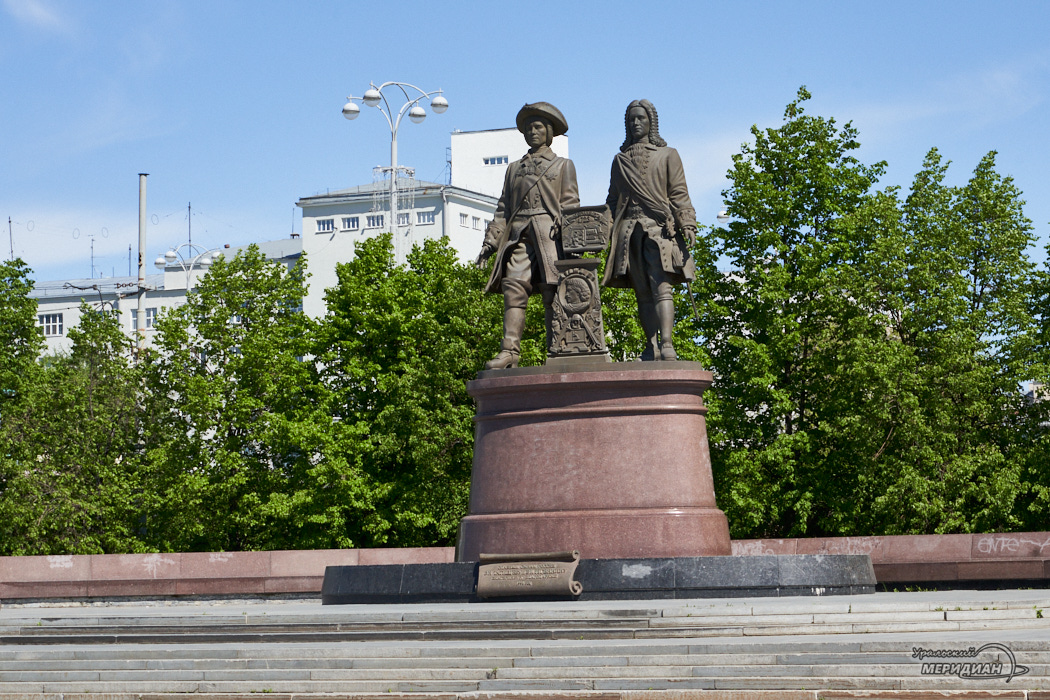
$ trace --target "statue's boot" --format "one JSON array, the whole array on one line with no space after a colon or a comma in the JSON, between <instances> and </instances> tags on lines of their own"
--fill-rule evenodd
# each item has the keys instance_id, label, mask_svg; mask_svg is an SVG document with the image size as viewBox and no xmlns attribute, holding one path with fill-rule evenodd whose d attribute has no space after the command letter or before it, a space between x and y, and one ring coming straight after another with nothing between
<instances>
[{"instance_id":1,"label":"statue's boot","mask_svg":"<svg viewBox=\"0 0 1050 700\"><path fill-rule=\"evenodd\" d=\"M503 324L503 339L501 345L501 351L491 360L484 365L486 370L517 367L520 355L520 343L524 327L528 294L522 286L514 280L505 279L503 283L504 299L505 306Z\"/></svg>"},{"instance_id":2,"label":"statue's boot","mask_svg":"<svg viewBox=\"0 0 1050 700\"><path fill-rule=\"evenodd\" d=\"M643 330L647 339L645 347L640 358L643 361L651 361L661 359L661 353L658 347L657 340L657 336L659 329L659 324L655 305L650 301L646 302L638 301L639 317Z\"/></svg>"},{"instance_id":3,"label":"statue's boot","mask_svg":"<svg viewBox=\"0 0 1050 700\"><path fill-rule=\"evenodd\" d=\"M674 308L674 303L672 299L658 301L655 306L655 311L658 318L660 333L660 342L659 351L661 359L665 361L673 361L678 359L676 352L673 346Z\"/></svg>"},{"instance_id":4,"label":"statue's boot","mask_svg":"<svg viewBox=\"0 0 1050 700\"><path fill-rule=\"evenodd\" d=\"M545 312L545 330L546 346L549 353L555 341L552 331L552 324L554 313L553 305L557 288L549 285L543 285L541 288L542 299Z\"/></svg>"}]
</instances>

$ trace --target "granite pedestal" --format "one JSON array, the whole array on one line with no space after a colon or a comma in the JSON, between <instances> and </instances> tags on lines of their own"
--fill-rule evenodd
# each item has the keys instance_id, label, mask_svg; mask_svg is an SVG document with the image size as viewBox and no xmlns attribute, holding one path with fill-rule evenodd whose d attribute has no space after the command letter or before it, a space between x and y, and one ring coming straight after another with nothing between
<instances>
[{"instance_id":1,"label":"granite pedestal","mask_svg":"<svg viewBox=\"0 0 1050 700\"><path fill-rule=\"evenodd\" d=\"M607 559L687 557L731 554L727 519L715 503L702 394L711 385L712 375L693 362L652 362L610 363L592 360L546 366L482 372L467 388L478 404L469 513L461 523L456 561L476 561L481 553L520 553L578 550L584 558Z\"/></svg>"}]
</instances>

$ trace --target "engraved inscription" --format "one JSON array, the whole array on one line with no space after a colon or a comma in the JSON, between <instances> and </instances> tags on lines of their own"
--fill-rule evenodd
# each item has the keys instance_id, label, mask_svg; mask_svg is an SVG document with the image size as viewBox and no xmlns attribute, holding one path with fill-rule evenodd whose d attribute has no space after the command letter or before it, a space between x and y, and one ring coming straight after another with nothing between
<instances>
[{"instance_id":1,"label":"engraved inscription","mask_svg":"<svg viewBox=\"0 0 1050 700\"><path fill-rule=\"evenodd\" d=\"M573 579L579 559L578 551L540 554L526 554L514 556L482 555L478 572L477 595L481 598L505 596L578 596L582 591L582 585Z\"/></svg>"}]
</instances>

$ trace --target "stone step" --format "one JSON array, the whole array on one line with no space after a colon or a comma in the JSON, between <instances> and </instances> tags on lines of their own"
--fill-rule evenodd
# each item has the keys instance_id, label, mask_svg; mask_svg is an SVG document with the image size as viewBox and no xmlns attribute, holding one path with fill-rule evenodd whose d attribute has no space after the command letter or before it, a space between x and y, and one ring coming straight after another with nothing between
<instances>
[{"instance_id":1,"label":"stone step","mask_svg":"<svg viewBox=\"0 0 1050 700\"><path fill-rule=\"evenodd\" d=\"M75 669L51 670L29 669L0 671L0 683L20 682L143 681L151 679L169 681L353 680L412 681L418 680L551 679L662 677L858 676L863 675L905 677L920 675L921 665L913 660L890 663L746 664L719 663L699 665L694 658L681 665L651 664L649 659L635 659L635 663L611 665L564 664L551 666L493 666L489 668L407 667L345 668L290 665L282 668L188 669L151 668L147 669ZM1033 662L1026 656L1027 678L1050 676L1050 664Z\"/></svg>"},{"instance_id":2,"label":"stone step","mask_svg":"<svg viewBox=\"0 0 1050 700\"><path fill-rule=\"evenodd\" d=\"M1037 610L1050 608L1050 596L1036 595L1016 600L996 600L994 596L975 601L956 601L934 598L920 602L865 602L867 597L851 598L849 603L823 598L800 603L797 598L789 601L746 603L734 600L725 603L701 600L695 602L667 601L654 606L652 600L637 608L626 607L629 601L611 602L615 607L572 608L570 603L556 602L542 608L497 603L468 606L450 605L391 610L391 606L329 606L311 613L275 609L262 614L247 611L239 615L209 614L206 623L209 627L270 625L335 626L403 626L405 622L421 627L445 623L481 625L524 625L530 620L558 621L586 620L588 625L611 619L618 621L667 618L729 618L774 616L814 616L814 621L840 622L834 615L872 615L852 621L878 621L881 615L900 620L938 619L969 619L985 617L1037 616ZM204 617L202 609L189 606L167 608L159 612L137 610L130 615L101 614L91 609L70 609L64 614L55 614L53 608L34 608L7 604L0 620L0 630L34 627L161 627L192 624L186 620Z\"/></svg>"},{"instance_id":3,"label":"stone step","mask_svg":"<svg viewBox=\"0 0 1050 700\"><path fill-rule=\"evenodd\" d=\"M333 630L331 626L305 630L300 626L269 625L264 628L209 626L204 624L172 625L165 627L102 627L21 628L18 633L0 636L0 645L212 643L300 643L323 642L480 640L501 639L537 640L552 639L626 639L809 635L884 633L947 632L951 631L1045 629L1050 621L1036 616L1017 616L1002 618L946 620L942 617L918 621L852 622L845 621L838 623L809 621L782 625L783 618L747 620L733 625L711 626L704 619L695 624L687 618L672 618L677 624L664 625L664 620L645 620L642 625L608 620L599 625L581 625L575 619L568 627L552 623L543 627L487 624L479 627L447 624L437 628L418 628L407 625L398 628Z\"/></svg>"},{"instance_id":4,"label":"stone step","mask_svg":"<svg viewBox=\"0 0 1050 700\"><path fill-rule=\"evenodd\" d=\"M677 677L667 676L577 679L518 679L391 681L353 680L259 680L250 682L230 681L170 681L164 680L87 682L83 681L0 683L0 694L102 694L125 693L145 694L164 693L260 693L459 693L513 691L664 690L698 689L727 690L885 689L890 690L960 690L960 680L952 677L836 676L814 675L810 676L745 677L719 677L709 676ZM1007 687L1001 679L965 680L965 690L1015 691L1010 699L1021 697L1025 689L1047 687L1048 678L1025 676L1016 679Z\"/></svg>"},{"instance_id":5,"label":"stone step","mask_svg":"<svg viewBox=\"0 0 1050 700\"><path fill-rule=\"evenodd\" d=\"M645 695L605 697L602 693L733 691L733 695L699 697L695 700L783 700L772 691L812 692L817 689L913 691L1050 689L1050 621L1039 616L1045 592L1013 592L879 596L865 610L850 602L819 600L646 601L579 605L577 610L564 603L418 606L335 609L310 604L271 606L237 603L149 609L140 608L0 608L0 624L19 632L0 635L0 700L93 700L66 696L116 694L106 700L141 700L135 694L373 694L419 693L446 700L504 694L509 700L530 693L568 693L605 700L658 700ZM924 676L911 648L963 648L1004 640L1030 672L1010 682Z\"/></svg>"}]
</instances>

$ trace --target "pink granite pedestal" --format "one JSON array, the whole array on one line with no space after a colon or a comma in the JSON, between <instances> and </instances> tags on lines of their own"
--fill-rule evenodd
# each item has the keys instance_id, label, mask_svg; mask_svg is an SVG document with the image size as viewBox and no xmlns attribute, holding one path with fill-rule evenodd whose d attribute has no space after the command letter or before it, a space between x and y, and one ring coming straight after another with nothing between
<instances>
[{"instance_id":1,"label":"pink granite pedestal","mask_svg":"<svg viewBox=\"0 0 1050 700\"><path fill-rule=\"evenodd\" d=\"M711 384L713 376L691 361L567 365L482 372L467 388L478 404L469 515L461 522L456 560L477 562L479 553L516 553L578 550L583 558L688 557L731 554L727 520L715 502L702 394Z\"/></svg>"}]
</instances>

